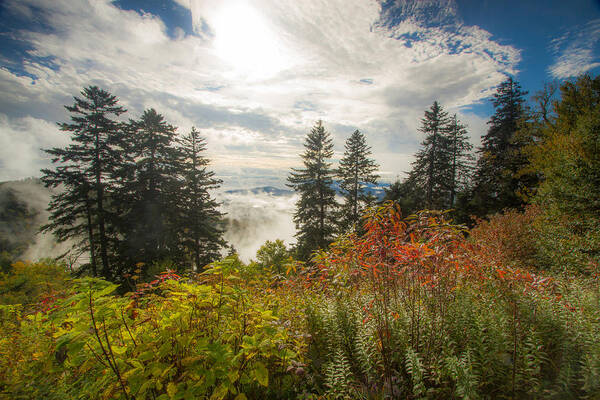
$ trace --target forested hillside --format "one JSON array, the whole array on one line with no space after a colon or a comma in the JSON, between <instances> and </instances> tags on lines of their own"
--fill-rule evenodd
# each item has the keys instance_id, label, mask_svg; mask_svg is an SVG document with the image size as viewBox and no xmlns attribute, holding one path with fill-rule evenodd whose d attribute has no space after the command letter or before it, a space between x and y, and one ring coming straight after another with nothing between
<instances>
[{"instance_id":1,"label":"forested hillside","mask_svg":"<svg viewBox=\"0 0 600 400\"><path fill-rule=\"evenodd\" d=\"M288 247L282 240L268 240L246 264L224 240L225 220L213 191L223 183L211 172L204 137L194 128L180 137L159 112L149 108L137 119L127 119L118 98L95 86L86 87L67 109L72 119L59 125L71 144L46 150L54 164L43 171L42 183L54 190L48 207L50 221L40 229L72 244L71 253L86 254L79 268L67 268L68 257L7 264L0 275L0 397L10 399L241 399L526 398L599 398L600 392L600 77L585 76L551 85L530 97L513 77L500 84L491 99L494 109L478 149L473 147L468 127L436 100L422 115L419 131L423 139L407 177L389 186L382 200L373 196L379 169L363 132L348 132L341 158L334 160L334 142L325 121L317 121L306 135L299 165L288 173L287 186L298 196L295 211L296 243ZM2 193L0 218L11 223L12 231L1 231L5 259L14 251L13 240L29 234L36 215L7 189Z\"/></svg>"}]
</instances>

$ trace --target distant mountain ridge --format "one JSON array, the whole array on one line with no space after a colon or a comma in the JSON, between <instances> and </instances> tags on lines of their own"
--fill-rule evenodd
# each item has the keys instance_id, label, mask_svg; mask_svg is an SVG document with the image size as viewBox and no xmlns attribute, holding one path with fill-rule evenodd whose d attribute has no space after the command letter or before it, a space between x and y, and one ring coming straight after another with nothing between
<instances>
[{"instance_id":1,"label":"distant mountain ridge","mask_svg":"<svg viewBox=\"0 0 600 400\"><path fill-rule=\"evenodd\" d=\"M228 190L224 192L227 194L268 194L274 196L285 196L292 195L294 191L287 189L283 189L272 186L264 186L260 187Z\"/></svg>"},{"instance_id":2,"label":"distant mountain ridge","mask_svg":"<svg viewBox=\"0 0 600 400\"><path fill-rule=\"evenodd\" d=\"M263 186L259 187L228 190L224 192L226 194L241 195L245 195L254 194L252 195L266 194L277 197L282 196L290 196L295 193L293 190L280 188L272 186ZM385 189L390 185L387 183L381 183L379 184L366 184L366 191L367 193L374 196L380 201L385 195ZM341 196L342 192L339 181L334 181L333 186L337 194Z\"/></svg>"},{"instance_id":3,"label":"distant mountain ridge","mask_svg":"<svg viewBox=\"0 0 600 400\"><path fill-rule=\"evenodd\" d=\"M365 185L365 192L370 195L376 196L377 202L383 199L385 195L385 189L390 186L388 183L384 183L372 184L370 183ZM342 190L340 186L340 182L335 180L333 185L338 195L343 195Z\"/></svg>"}]
</instances>

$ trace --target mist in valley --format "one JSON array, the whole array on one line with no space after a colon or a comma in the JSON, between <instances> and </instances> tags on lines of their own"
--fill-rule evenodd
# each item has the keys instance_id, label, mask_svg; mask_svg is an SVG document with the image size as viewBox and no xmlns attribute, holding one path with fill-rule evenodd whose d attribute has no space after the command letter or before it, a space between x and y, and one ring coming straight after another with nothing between
<instances>
[{"instance_id":1,"label":"mist in valley","mask_svg":"<svg viewBox=\"0 0 600 400\"><path fill-rule=\"evenodd\" d=\"M30 178L22 180L0 183L0 211L6 220L0 226L0 234L5 242L5 246L17 248L20 253L18 259L34 261L44 258L58 258L73 248L73 243L69 241L58 243L51 232L40 232L40 227L48 223L49 213L47 209L52 194L51 190L44 187L38 179ZM15 215L14 209L21 211ZM78 263L84 262L81 258Z\"/></svg>"},{"instance_id":2,"label":"mist in valley","mask_svg":"<svg viewBox=\"0 0 600 400\"><path fill-rule=\"evenodd\" d=\"M226 218L226 231L224 237L235 249L243 261L247 262L254 257L260 246L268 240L282 239L288 245L294 242L295 227L292 219L297 199L297 195L285 192L278 194L269 193L263 190L240 190L229 193L225 192L218 195L217 199L222 202L222 210L227 213Z\"/></svg>"},{"instance_id":3,"label":"mist in valley","mask_svg":"<svg viewBox=\"0 0 600 400\"><path fill-rule=\"evenodd\" d=\"M225 213L225 240L234 247L243 261L248 262L255 257L256 251L268 240L282 239L288 245L294 242L295 227L292 219L297 196L291 191L269 187L251 189L221 190L214 195L221 204L220 210ZM0 211L6 212L11 199L18 203L23 215L11 215L11 222L0 224L2 238L7 241L7 245L19 247L18 259L34 261L44 258L54 258L62 256L74 247L72 241L58 243L51 232L40 232L39 228L48 222L49 214L46 209L53 192L43 186L39 180L34 178L0 183ZM87 262L87 254L82 254L78 257L72 255L64 261L76 265Z\"/></svg>"}]
</instances>

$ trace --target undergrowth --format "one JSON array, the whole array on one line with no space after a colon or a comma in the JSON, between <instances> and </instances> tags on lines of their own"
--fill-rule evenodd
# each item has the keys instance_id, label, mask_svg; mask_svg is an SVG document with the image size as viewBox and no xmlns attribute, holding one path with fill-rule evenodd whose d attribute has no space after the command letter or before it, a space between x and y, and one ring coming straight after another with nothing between
<instances>
[{"instance_id":1,"label":"undergrowth","mask_svg":"<svg viewBox=\"0 0 600 400\"><path fill-rule=\"evenodd\" d=\"M393 203L371 211L365 219L365 233L345 235L328 250L314 256L312 264L288 264L286 277L272 278L266 270L246 266L233 256L215 264L202 273L180 276L167 270L150 282L138 284L135 292L117 296L115 285L99 279L64 280L46 296L33 268L21 263L2 278L4 305L0 306L0 397L10 399L288 399L378 399L395 398L418 399L553 399L598 398L600 394L600 298L598 274L548 276L514 261L529 259L529 249L516 258L505 257L488 247L488 243L465 238L464 228L450 224L443 213L423 212L404 219ZM488 225L485 237L509 238L506 232L493 236Z\"/></svg>"}]
</instances>

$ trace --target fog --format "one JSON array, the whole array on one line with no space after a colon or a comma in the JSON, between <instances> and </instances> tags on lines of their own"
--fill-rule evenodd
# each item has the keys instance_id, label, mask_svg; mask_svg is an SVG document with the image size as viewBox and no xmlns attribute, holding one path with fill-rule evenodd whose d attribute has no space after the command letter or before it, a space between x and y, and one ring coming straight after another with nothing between
<instances>
[{"instance_id":1,"label":"fog","mask_svg":"<svg viewBox=\"0 0 600 400\"><path fill-rule=\"evenodd\" d=\"M241 259L246 262L255 257L256 252L265 241L270 240L281 239L288 245L294 242L295 227L292 219L298 195L283 192L274 194L259 190L245 191L223 192L216 197L222 202L222 211L227 213L227 228L224 238L235 247Z\"/></svg>"},{"instance_id":2,"label":"fog","mask_svg":"<svg viewBox=\"0 0 600 400\"><path fill-rule=\"evenodd\" d=\"M15 194L17 199L27 207L28 212L32 214L32 220L26 221L28 226L25 230L21 229L17 232L17 227L10 226L3 226L2 231L8 238L13 237L17 240L22 241L30 241L31 243L19 257L20 259L34 261L44 258L55 258L60 256L72 248L72 243L68 241L61 243L57 243L54 237L51 233L43 233L39 232L39 227L48 223L49 213L45 210L48 206L52 192L43 186L39 180L35 179L24 179L26 180L6 182L2 184L2 194L5 196L7 191L11 191Z\"/></svg>"},{"instance_id":3,"label":"fog","mask_svg":"<svg viewBox=\"0 0 600 400\"><path fill-rule=\"evenodd\" d=\"M255 257L257 249L268 240L282 239L288 245L294 242L295 227L292 218L297 198L292 192L271 187L265 187L246 190L222 190L214 195L221 204L221 211L226 213L226 231L224 235L225 240L235 248L243 261L248 262ZM13 238L17 241L31 243L19 257L20 259L34 261L44 258L57 258L73 248L72 242L57 243L52 233L38 233L39 227L47 223L49 214L46 210L52 193L49 189L45 188L38 179L28 179L20 181L4 182L0 187L0 200L11 190L33 216L27 223L27 230L5 224L0 229L4 238ZM77 260L67 260L77 265L87 261L87 254L81 254ZM0 201L0 207L5 205Z\"/></svg>"}]
</instances>

